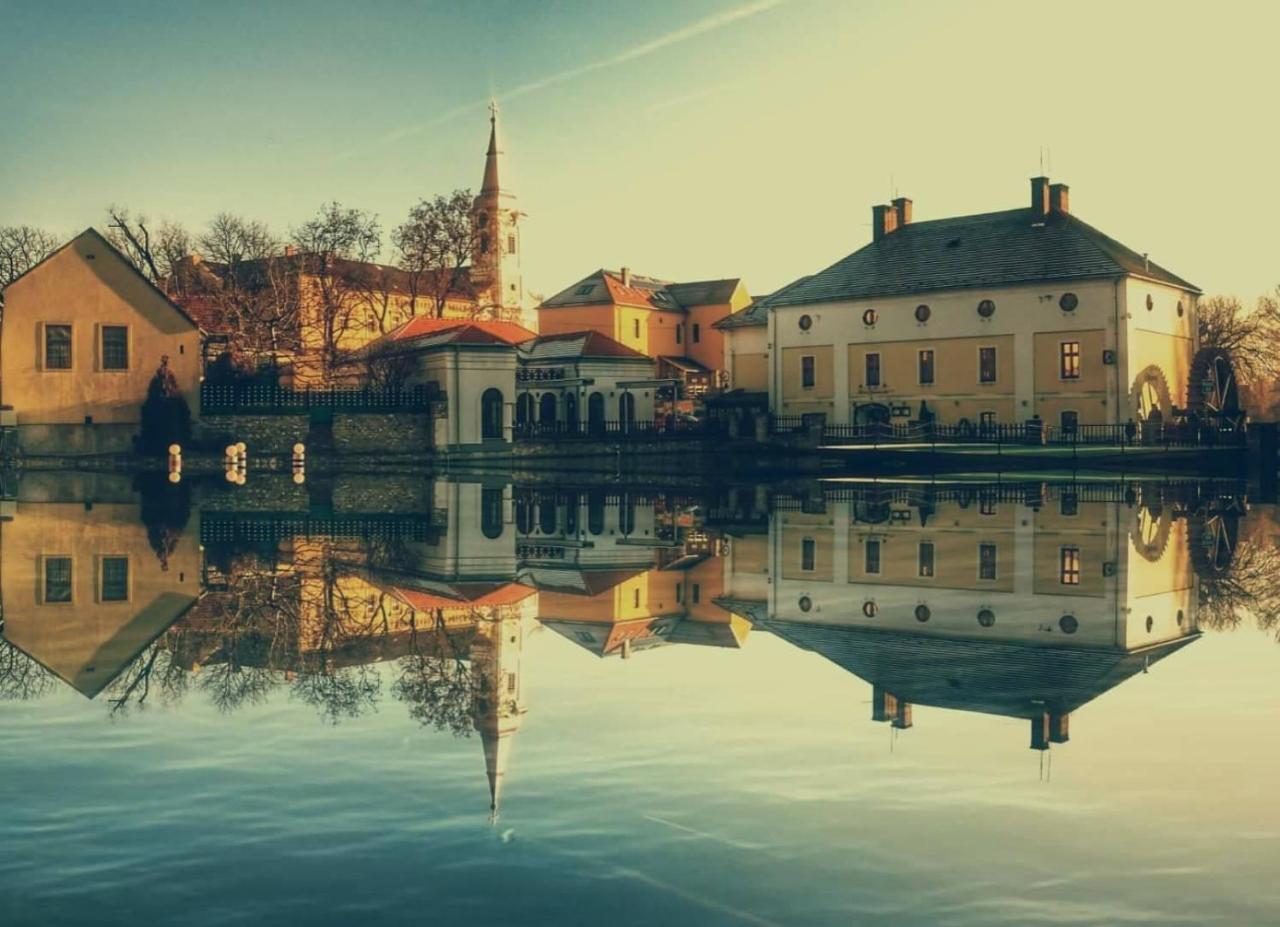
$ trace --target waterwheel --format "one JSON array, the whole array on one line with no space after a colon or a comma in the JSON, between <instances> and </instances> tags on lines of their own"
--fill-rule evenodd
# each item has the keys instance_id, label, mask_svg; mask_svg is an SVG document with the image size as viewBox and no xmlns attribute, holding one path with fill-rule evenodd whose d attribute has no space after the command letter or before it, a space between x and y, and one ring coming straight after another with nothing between
<instances>
[{"instance_id":1,"label":"waterwheel","mask_svg":"<svg viewBox=\"0 0 1280 927\"><path fill-rule=\"evenodd\" d=\"M1237 379L1229 353L1222 348L1204 348L1197 353L1192 363L1188 391L1187 411L1205 417L1217 419L1221 424L1233 426L1238 425L1242 417Z\"/></svg>"},{"instance_id":2,"label":"waterwheel","mask_svg":"<svg viewBox=\"0 0 1280 927\"><path fill-rule=\"evenodd\" d=\"M1220 512L1192 518L1189 537L1192 566L1201 578L1212 578L1225 575L1229 570L1234 559L1238 537L1239 516L1233 512Z\"/></svg>"}]
</instances>

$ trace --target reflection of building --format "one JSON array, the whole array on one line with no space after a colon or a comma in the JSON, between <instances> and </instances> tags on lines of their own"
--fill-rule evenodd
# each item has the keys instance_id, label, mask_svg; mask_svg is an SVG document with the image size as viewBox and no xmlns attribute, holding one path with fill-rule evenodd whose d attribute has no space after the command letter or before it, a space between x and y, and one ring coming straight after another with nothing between
<instances>
[{"instance_id":1,"label":"reflection of building","mask_svg":"<svg viewBox=\"0 0 1280 927\"><path fill-rule=\"evenodd\" d=\"M165 359L192 412L197 412L201 336L195 322L149 282L97 231L89 228L11 284L3 291L3 339L0 344L0 399L14 410L20 442L28 453L120 452L132 449L149 383Z\"/></svg>"},{"instance_id":2,"label":"reflection of building","mask_svg":"<svg viewBox=\"0 0 1280 927\"><path fill-rule=\"evenodd\" d=\"M1133 507L1111 487L958 486L892 490L877 488L846 490L821 506L781 505L774 515L770 539L773 583L768 628L800 646L814 650L873 684L875 718L910 727L911 702L1031 719L1033 747L1065 739L1070 712L1196 638L1196 578L1191 566L1187 522L1157 500Z\"/></svg>"},{"instance_id":3,"label":"reflection of building","mask_svg":"<svg viewBox=\"0 0 1280 927\"><path fill-rule=\"evenodd\" d=\"M746 306L751 301L740 279L675 283L634 275L625 267L619 272L600 269L543 302L538 308L539 329L544 335L593 330L659 362L658 376L680 380L688 396L698 396L717 385L718 373L724 369L724 339L715 323Z\"/></svg>"},{"instance_id":4,"label":"reflection of building","mask_svg":"<svg viewBox=\"0 0 1280 927\"><path fill-rule=\"evenodd\" d=\"M13 519L0 522L0 568L4 637L83 695L94 698L195 603L200 591L200 556L197 530L189 524L180 534L143 522L144 507L124 500L104 502L18 502Z\"/></svg>"},{"instance_id":5,"label":"reflection of building","mask_svg":"<svg viewBox=\"0 0 1280 927\"><path fill-rule=\"evenodd\" d=\"M873 241L827 269L791 284L761 302L769 314L771 409L780 415L822 411L834 423L863 424L929 416L943 424L1017 423L1036 415L1053 426L1164 419L1193 400L1189 378L1196 341L1197 288L1081 221L1070 212L1067 187L1039 176L1031 180L1031 207L916 223L909 198L873 208Z\"/></svg>"}]
</instances>

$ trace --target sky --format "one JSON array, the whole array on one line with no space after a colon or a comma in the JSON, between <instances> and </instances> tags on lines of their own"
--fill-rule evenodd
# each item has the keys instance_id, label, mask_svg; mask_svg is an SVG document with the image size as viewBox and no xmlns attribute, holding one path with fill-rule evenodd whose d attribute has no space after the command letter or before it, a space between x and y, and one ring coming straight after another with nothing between
<instances>
[{"instance_id":1,"label":"sky","mask_svg":"<svg viewBox=\"0 0 1280 927\"><path fill-rule=\"evenodd\" d=\"M282 235L331 200L377 213L388 232L418 199L481 183L490 96L499 100L510 183L522 209L525 289L548 296L602 265L675 280L739 277L761 295L830 264L870 240L870 208L897 193L914 199L916 220L1007 209L1029 202L1028 178L1042 171L1071 186L1072 212L1205 289L1253 298L1280 285L1280 191L1273 166L1280 139L1275 107L1280 77L1274 58L1280 3L828 2L824 0L650 0L645 2L242 2L0 0L0 224L33 224L65 235L102 220L112 202L198 229L220 210L264 220Z\"/></svg>"}]
</instances>

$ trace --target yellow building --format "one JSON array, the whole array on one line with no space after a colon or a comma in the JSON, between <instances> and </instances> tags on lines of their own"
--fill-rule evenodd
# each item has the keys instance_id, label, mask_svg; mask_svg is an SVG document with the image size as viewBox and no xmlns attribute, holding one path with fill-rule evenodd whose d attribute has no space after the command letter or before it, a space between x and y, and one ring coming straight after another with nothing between
<instances>
[{"instance_id":1,"label":"yellow building","mask_svg":"<svg viewBox=\"0 0 1280 927\"><path fill-rule=\"evenodd\" d=\"M149 383L162 363L172 372L194 416L198 413L201 334L194 320L149 282L97 231L89 228L3 290L3 325L0 341L0 402L12 408L20 444L27 453L125 452L132 449Z\"/></svg>"},{"instance_id":2,"label":"yellow building","mask_svg":"<svg viewBox=\"0 0 1280 927\"><path fill-rule=\"evenodd\" d=\"M537 307L539 332L548 335L592 330L659 362L658 377L678 378L686 385L686 395L697 396L721 385L725 367L724 334L715 324L751 303L743 281L736 279L676 283L638 275L624 267L620 271L598 270L545 301Z\"/></svg>"}]
</instances>

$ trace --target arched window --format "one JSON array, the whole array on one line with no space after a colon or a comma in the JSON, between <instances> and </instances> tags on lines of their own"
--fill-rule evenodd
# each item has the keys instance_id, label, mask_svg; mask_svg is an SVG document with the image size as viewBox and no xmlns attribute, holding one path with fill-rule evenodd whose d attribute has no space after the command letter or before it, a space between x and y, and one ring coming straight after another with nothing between
<instances>
[{"instance_id":1,"label":"arched window","mask_svg":"<svg viewBox=\"0 0 1280 927\"><path fill-rule=\"evenodd\" d=\"M605 430L605 398L601 392L593 392L588 399L588 430L590 434L595 435L603 434Z\"/></svg>"},{"instance_id":2,"label":"arched window","mask_svg":"<svg viewBox=\"0 0 1280 927\"><path fill-rule=\"evenodd\" d=\"M554 427L556 420L557 405L555 393L548 392L541 395L539 406L539 422L544 430L550 430Z\"/></svg>"},{"instance_id":3,"label":"arched window","mask_svg":"<svg viewBox=\"0 0 1280 927\"><path fill-rule=\"evenodd\" d=\"M588 506L587 525L590 533L597 536L603 534L605 519L605 497L603 491L592 491L588 496Z\"/></svg>"},{"instance_id":4,"label":"arched window","mask_svg":"<svg viewBox=\"0 0 1280 927\"><path fill-rule=\"evenodd\" d=\"M621 430L630 431L635 423L635 400L633 395L628 392L623 392L619 399L619 417Z\"/></svg>"},{"instance_id":5,"label":"arched window","mask_svg":"<svg viewBox=\"0 0 1280 927\"><path fill-rule=\"evenodd\" d=\"M555 535L557 526L557 509L555 497L551 495L545 495L539 500L539 529L543 535Z\"/></svg>"},{"instance_id":6,"label":"arched window","mask_svg":"<svg viewBox=\"0 0 1280 927\"><path fill-rule=\"evenodd\" d=\"M621 534L625 536L632 534L635 529L636 503L633 494L627 493L621 497L619 505L619 525Z\"/></svg>"},{"instance_id":7,"label":"arched window","mask_svg":"<svg viewBox=\"0 0 1280 927\"><path fill-rule=\"evenodd\" d=\"M565 504L564 527L564 533L569 536L576 536L578 532L578 523L580 499L578 493L569 493L566 498Z\"/></svg>"},{"instance_id":8,"label":"arched window","mask_svg":"<svg viewBox=\"0 0 1280 927\"><path fill-rule=\"evenodd\" d=\"M482 439L487 440L501 439L503 435L503 396L501 391L495 388L488 388L481 396L481 411Z\"/></svg>"},{"instance_id":9,"label":"arched window","mask_svg":"<svg viewBox=\"0 0 1280 927\"><path fill-rule=\"evenodd\" d=\"M481 529L484 536L490 539L497 539L503 534L503 491L501 487L483 487L481 491Z\"/></svg>"},{"instance_id":10,"label":"arched window","mask_svg":"<svg viewBox=\"0 0 1280 927\"><path fill-rule=\"evenodd\" d=\"M566 431L572 434L577 432L578 428L578 398L575 392L567 392L564 399L565 425Z\"/></svg>"},{"instance_id":11,"label":"arched window","mask_svg":"<svg viewBox=\"0 0 1280 927\"><path fill-rule=\"evenodd\" d=\"M532 394L525 392L518 397L516 405L516 420L517 426L524 427L530 425L534 420L534 402Z\"/></svg>"},{"instance_id":12,"label":"arched window","mask_svg":"<svg viewBox=\"0 0 1280 927\"><path fill-rule=\"evenodd\" d=\"M528 535L532 528L532 511L533 503L531 498L527 495L523 495L516 499L515 508L515 517L517 532L523 535Z\"/></svg>"}]
</instances>

